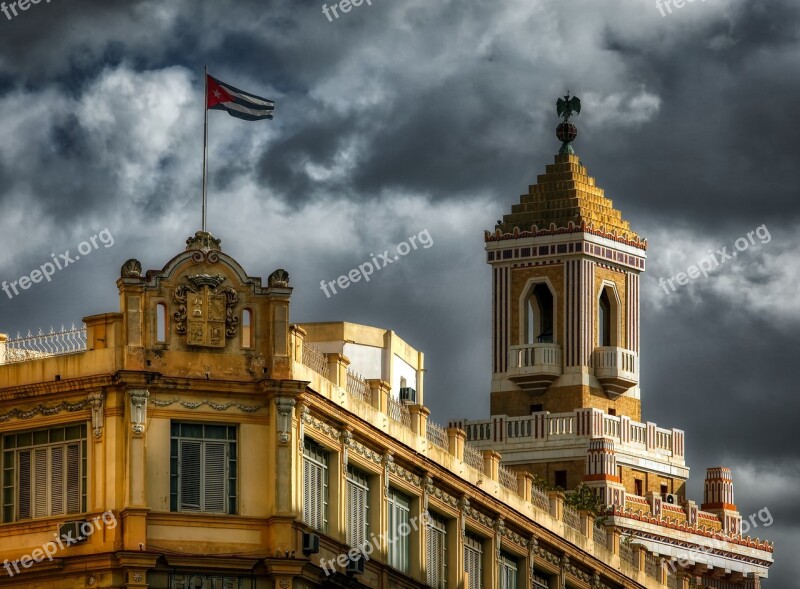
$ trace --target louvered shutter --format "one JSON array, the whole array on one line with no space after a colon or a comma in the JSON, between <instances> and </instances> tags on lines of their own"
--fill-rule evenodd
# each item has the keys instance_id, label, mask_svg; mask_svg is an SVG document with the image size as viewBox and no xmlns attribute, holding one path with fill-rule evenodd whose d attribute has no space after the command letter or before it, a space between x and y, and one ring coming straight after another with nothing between
<instances>
[{"instance_id":1,"label":"louvered shutter","mask_svg":"<svg viewBox=\"0 0 800 589\"><path fill-rule=\"evenodd\" d=\"M180 483L180 510L189 511L201 511L201 494L200 481L201 459L201 442L185 440L180 440L180 457L179 461Z\"/></svg>"},{"instance_id":2,"label":"louvered shutter","mask_svg":"<svg viewBox=\"0 0 800 589\"><path fill-rule=\"evenodd\" d=\"M37 448L33 450L34 456L34 480L32 489L34 501L34 517L46 517L48 514L48 496L47 473L48 468L47 461L48 452L47 448Z\"/></svg>"},{"instance_id":3,"label":"louvered shutter","mask_svg":"<svg viewBox=\"0 0 800 589\"><path fill-rule=\"evenodd\" d=\"M366 540L365 535L365 519L367 504L366 490L352 481L348 481L348 497L347 512L348 518L347 543L353 548L361 548L364 544Z\"/></svg>"},{"instance_id":4,"label":"louvered shutter","mask_svg":"<svg viewBox=\"0 0 800 589\"><path fill-rule=\"evenodd\" d=\"M445 522L431 515L428 530L428 534L426 551L427 559L427 572L428 584L435 589L441 589L445 587L446 581L446 541Z\"/></svg>"},{"instance_id":5,"label":"louvered shutter","mask_svg":"<svg viewBox=\"0 0 800 589\"><path fill-rule=\"evenodd\" d=\"M304 460L304 519L309 526L318 530L322 530L323 526L323 517L322 513L323 501L323 468L306 457Z\"/></svg>"},{"instance_id":6,"label":"louvered shutter","mask_svg":"<svg viewBox=\"0 0 800 589\"><path fill-rule=\"evenodd\" d=\"M64 446L58 446L51 449L51 495L52 515L60 515L64 513Z\"/></svg>"},{"instance_id":7,"label":"louvered shutter","mask_svg":"<svg viewBox=\"0 0 800 589\"><path fill-rule=\"evenodd\" d=\"M201 483L204 488L204 499L203 512L211 512L224 513L226 501L226 442L204 442L204 465Z\"/></svg>"},{"instance_id":8,"label":"louvered shutter","mask_svg":"<svg viewBox=\"0 0 800 589\"><path fill-rule=\"evenodd\" d=\"M31 505L32 483L33 485L31 466L31 450L19 451L19 475L18 479L19 483L18 490L19 503L18 510L20 519L31 519Z\"/></svg>"},{"instance_id":9,"label":"louvered shutter","mask_svg":"<svg viewBox=\"0 0 800 589\"><path fill-rule=\"evenodd\" d=\"M468 574L468 589L480 589L482 585L481 546L480 541L468 535L464 541L464 562L465 570Z\"/></svg>"},{"instance_id":10,"label":"louvered shutter","mask_svg":"<svg viewBox=\"0 0 800 589\"><path fill-rule=\"evenodd\" d=\"M66 496L67 502L66 509L67 513L79 513L82 511L81 506L82 490L81 485L81 453L80 444L71 444L66 447Z\"/></svg>"}]
</instances>

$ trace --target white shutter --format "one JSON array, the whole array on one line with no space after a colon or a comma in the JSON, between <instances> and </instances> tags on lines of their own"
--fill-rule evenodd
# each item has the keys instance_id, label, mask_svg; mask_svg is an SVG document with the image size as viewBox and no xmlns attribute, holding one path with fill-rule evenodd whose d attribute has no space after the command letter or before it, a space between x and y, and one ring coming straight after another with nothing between
<instances>
[{"instance_id":1,"label":"white shutter","mask_svg":"<svg viewBox=\"0 0 800 589\"><path fill-rule=\"evenodd\" d=\"M63 458L64 454L64 446L56 446L51 449L51 495L52 515L60 515L64 513L64 462Z\"/></svg>"},{"instance_id":2,"label":"white shutter","mask_svg":"<svg viewBox=\"0 0 800 589\"><path fill-rule=\"evenodd\" d=\"M81 500L83 493L81 486L81 449L80 444L71 444L66 447L66 485L67 489L66 494L67 503L66 508L67 513L81 513Z\"/></svg>"},{"instance_id":3,"label":"white shutter","mask_svg":"<svg viewBox=\"0 0 800 589\"><path fill-rule=\"evenodd\" d=\"M180 479L180 504L179 509L185 511L201 511L201 505L200 477L201 459L201 442L197 441L181 440L180 445L179 467Z\"/></svg>"},{"instance_id":4,"label":"white shutter","mask_svg":"<svg viewBox=\"0 0 800 589\"><path fill-rule=\"evenodd\" d=\"M349 466L347 476L347 542L350 547L361 549L367 541L368 486L367 475Z\"/></svg>"},{"instance_id":5,"label":"white shutter","mask_svg":"<svg viewBox=\"0 0 800 589\"><path fill-rule=\"evenodd\" d=\"M45 517L49 515L48 510L48 491L47 470L48 472L47 457L48 453L47 448L34 448L34 480L33 484L34 512L33 517Z\"/></svg>"},{"instance_id":6,"label":"white shutter","mask_svg":"<svg viewBox=\"0 0 800 589\"><path fill-rule=\"evenodd\" d=\"M304 447L303 470L303 511L304 521L311 527L324 532L326 527L326 499L325 495L327 483L327 453L308 438Z\"/></svg>"},{"instance_id":7,"label":"white shutter","mask_svg":"<svg viewBox=\"0 0 800 589\"><path fill-rule=\"evenodd\" d=\"M307 524L313 528L322 531L323 527L323 516L322 512L323 502L323 468L309 459L305 457L304 462L304 518Z\"/></svg>"},{"instance_id":8,"label":"white shutter","mask_svg":"<svg viewBox=\"0 0 800 589\"><path fill-rule=\"evenodd\" d=\"M446 585L446 523L436 516L431 514L429 521L427 544L426 548L427 560L427 572L428 584L435 589L443 589Z\"/></svg>"},{"instance_id":9,"label":"white shutter","mask_svg":"<svg viewBox=\"0 0 800 589\"><path fill-rule=\"evenodd\" d=\"M19 519L29 519L32 517L31 508L32 482L31 461L31 450L24 450L19 452L19 465L18 488L19 506L18 504Z\"/></svg>"},{"instance_id":10,"label":"white shutter","mask_svg":"<svg viewBox=\"0 0 800 589\"><path fill-rule=\"evenodd\" d=\"M204 491L204 498L203 511L222 513L226 512L226 446L226 442L214 442L206 441L204 445L204 460L201 484Z\"/></svg>"}]
</instances>

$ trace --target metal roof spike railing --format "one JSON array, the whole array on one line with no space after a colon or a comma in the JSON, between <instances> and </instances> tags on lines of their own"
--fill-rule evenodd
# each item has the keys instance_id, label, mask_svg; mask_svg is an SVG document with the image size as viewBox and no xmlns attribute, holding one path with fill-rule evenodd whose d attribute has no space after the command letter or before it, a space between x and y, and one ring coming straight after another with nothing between
<instances>
[{"instance_id":1,"label":"metal roof spike railing","mask_svg":"<svg viewBox=\"0 0 800 589\"><path fill-rule=\"evenodd\" d=\"M46 333L41 329L34 335L29 329L24 337L18 332L16 337L5 341L4 350L0 349L0 362L11 363L18 363L48 357L82 352L87 349L87 334L85 324L78 327L73 323L68 330L62 323L60 331L52 327Z\"/></svg>"}]
</instances>

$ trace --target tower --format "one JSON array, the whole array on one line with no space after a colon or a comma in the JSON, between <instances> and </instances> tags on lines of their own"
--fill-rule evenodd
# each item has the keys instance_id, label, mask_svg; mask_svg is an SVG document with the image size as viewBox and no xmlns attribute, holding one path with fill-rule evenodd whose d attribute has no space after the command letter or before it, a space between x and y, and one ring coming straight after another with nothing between
<instances>
[{"instance_id":1,"label":"tower","mask_svg":"<svg viewBox=\"0 0 800 589\"><path fill-rule=\"evenodd\" d=\"M638 421L641 415L639 388L639 274L645 270L646 242L636 234L587 171L569 145L578 132L568 118L580 109L580 102L568 96L559 101L559 113L565 118L556 131L563 146L554 161L495 227L494 233L485 232L487 261L492 267L492 360L491 415L519 416L542 411L557 413L593 407L613 415L624 415Z\"/></svg>"}]
</instances>

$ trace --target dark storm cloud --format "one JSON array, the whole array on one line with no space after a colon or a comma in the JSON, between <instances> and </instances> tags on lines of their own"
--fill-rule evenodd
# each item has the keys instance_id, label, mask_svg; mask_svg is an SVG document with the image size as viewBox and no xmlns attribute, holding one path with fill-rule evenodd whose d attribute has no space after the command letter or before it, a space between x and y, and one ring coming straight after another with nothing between
<instances>
[{"instance_id":1,"label":"dark storm cloud","mask_svg":"<svg viewBox=\"0 0 800 589\"><path fill-rule=\"evenodd\" d=\"M800 122L796 105L800 92L797 3L790 0L692 2L663 19L652 1L581 2L377 0L328 23L318 2L87 0L36 5L11 22L0 16L0 116L0 230L7 236L0 257L0 279L15 278L106 225L114 232L116 245L11 302L0 297L0 329L14 332L117 309L115 281L121 262L135 255L149 268L160 268L196 227L202 123L199 87L203 63L222 80L277 100L276 120L254 126L216 112L211 120L210 200L214 231L254 276L287 266L294 280L292 320L348 320L387 327L427 354L426 399L436 421L488 416L490 272L483 258L482 229L490 229L554 158L556 150L554 100L568 89L585 99L576 148L584 164L636 230L651 238L642 312L642 385L645 419L686 430L692 497L698 500L705 468L725 461L741 482L737 497L749 510L774 505L775 525L764 532L783 541L769 587L790 586L800 513L786 495L759 490L758 477L794 489L800 481L792 421L800 411L792 368L797 349L798 306L789 304L800 274L796 258L798 217L796 170L800 147L791 134ZM400 240L428 226L436 243L372 282L326 300L318 285L357 265L374 249ZM764 222L774 241L704 281L663 298L656 282Z\"/></svg>"}]
</instances>

